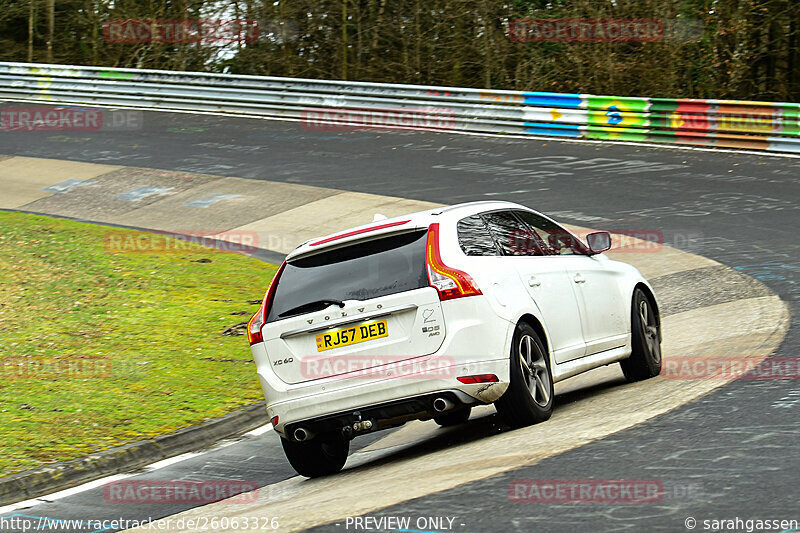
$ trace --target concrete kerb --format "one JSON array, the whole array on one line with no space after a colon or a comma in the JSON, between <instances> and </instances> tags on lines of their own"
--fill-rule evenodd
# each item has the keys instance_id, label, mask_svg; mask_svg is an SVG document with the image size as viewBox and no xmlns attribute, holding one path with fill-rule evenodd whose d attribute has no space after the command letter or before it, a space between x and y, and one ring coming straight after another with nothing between
<instances>
[{"instance_id":1,"label":"concrete kerb","mask_svg":"<svg viewBox=\"0 0 800 533\"><path fill-rule=\"evenodd\" d=\"M91 454L86 457L45 466L0 478L0 506L38 497L108 476L135 470L157 461L207 447L222 439L233 437L268 423L264 400L195 426L183 428L173 433L143 440Z\"/></svg>"}]
</instances>

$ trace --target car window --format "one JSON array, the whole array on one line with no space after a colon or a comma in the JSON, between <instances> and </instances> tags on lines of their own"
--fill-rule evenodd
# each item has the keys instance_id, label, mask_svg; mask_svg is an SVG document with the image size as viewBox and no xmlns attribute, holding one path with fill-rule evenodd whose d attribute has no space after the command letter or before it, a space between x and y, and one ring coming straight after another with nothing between
<instances>
[{"instance_id":1,"label":"car window","mask_svg":"<svg viewBox=\"0 0 800 533\"><path fill-rule=\"evenodd\" d=\"M460 220L457 225L457 229L459 245L464 253L469 256L494 256L499 254L494 242L484 221L479 215L474 215Z\"/></svg>"},{"instance_id":2,"label":"car window","mask_svg":"<svg viewBox=\"0 0 800 533\"><path fill-rule=\"evenodd\" d=\"M528 211L518 210L514 212L527 226L522 236L517 240L521 241L520 247L527 250L526 255L585 255L587 250L580 240L566 229L537 214Z\"/></svg>"},{"instance_id":3,"label":"car window","mask_svg":"<svg viewBox=\"0 0 800 533\"><path fill-rule=\"evenodd\" d=\"M278 283L266 321L270 322L305 312L301 306L327 300L365 300L429 286L425 259L427 230L423 230L376 239L351 245L287 262ZM294 312L299 306L301 311Z\"/></svg>"},{"instance_id":4,"label":"car window","mask_svg":"<svg viewBox=\"0 0 800 533\"><path fill-rule=\"evenodd\" d=\"M481 214L492 236L503 255L513 256L524 255L530 255L525 245L524 239L530 236L527 226L520 221L511 211L496 211Z\"/></svg>"}]
</instances>

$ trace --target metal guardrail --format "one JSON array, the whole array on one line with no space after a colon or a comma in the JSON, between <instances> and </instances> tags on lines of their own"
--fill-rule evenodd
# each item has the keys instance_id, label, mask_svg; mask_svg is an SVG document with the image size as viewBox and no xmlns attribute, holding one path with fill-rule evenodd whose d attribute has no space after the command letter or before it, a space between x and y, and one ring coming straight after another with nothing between
<instances>
[{"instance_id":1,"label":"metal guardrail","mask_svg":"<svg viewBox=\"0 0 800 533\"><path fill-rule=\"evenodd\" d=\"M350 125L381 124L385 126L495 133L525 134L606 140L655 142L800 153L800 104L718 100L621 97L580 94L497 90L303 79L134 69L0 62L0 99L21 100L41 103L115 106L151 109L231 113L299 119L316 128L326 124ZM402 122L404 115L415 117L418 122Z\"/></svg>"}]
</instances>

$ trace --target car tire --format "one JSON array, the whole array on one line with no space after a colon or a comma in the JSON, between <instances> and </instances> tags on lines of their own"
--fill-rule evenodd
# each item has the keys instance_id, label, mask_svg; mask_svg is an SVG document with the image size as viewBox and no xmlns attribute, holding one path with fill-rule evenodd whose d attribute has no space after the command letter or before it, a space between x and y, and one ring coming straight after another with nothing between
<instances>
[{"instance_id":1,"label":"car tire","mask_svg":"<svg viewBox=\"0 0 800 533\"><path fill-rule=\"evenodd\" d=\"M643 291L637 287L634 292L632 299L631 318L632 352L629 358L619 362L623 372L628 382L636 382L656 376L660 373L662 364L661 348L660 344L661 340L658 319L652 304Z\"/></svg>"},{"instance_id":2,"label":"car tire","mask_svg":"<svg viewBox=\"0 0 800 533\"><path fill-rule=\"evenodd\" d=\"M289 462L299 475L312 478L338 473L343 467L349 453L349 441L335 434L324 434L307 441L299 442L280 437L284 451Z\"/></svg>"},{"instance_id":3,"label":"car tire","mask_svg":"<svg viewBox=\"0 0 800 533\"><path fill-rule=\"evenodd\" d=\"M504 394L495 403L498 413L511 427L522 427L545 421L550 418L553 407L554 390L548 353L535 330L528 323L519 323L516 328L513 336L510 358L510 385Z\"/></svg>"},{"instance_id":4,"label":"car tire","mask_svg":"<svg viewBox=\"0 0 800 533\"><path fill-rule=\"evenodd\" d=\"M471 411L471 407L467 407L451 411L434 417L433 419L439 426L446 427L459 425L465 423L469 418Z\"/></svg>"}]
</instances>

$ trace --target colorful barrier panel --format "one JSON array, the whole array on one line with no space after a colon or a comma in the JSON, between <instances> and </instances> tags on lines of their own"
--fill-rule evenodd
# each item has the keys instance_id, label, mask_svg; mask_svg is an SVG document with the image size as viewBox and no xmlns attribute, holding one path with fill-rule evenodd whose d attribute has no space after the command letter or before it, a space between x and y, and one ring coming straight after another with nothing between
<instances>
[{"instance_id":1,"label":"colorful barrier panel","mask_svg":"<svg viewBox=\"0 0 800 533\"><path fill-rule=\"evenodd\" d=\"M605 96L584 94L443 87L150 70L0 62L0 97L7 100L72 105L130 107L149 109L245 114L303 120L314 110L315 121L330 121L338 127L360 128L368 121L364 117L413 114L415 121L412 129L443 130L564 137L601 140L647 142L800 153L800 104L743 101ZM385 127L410 128L408 124L397 121Z\"/></svg>"}]
</instances>

